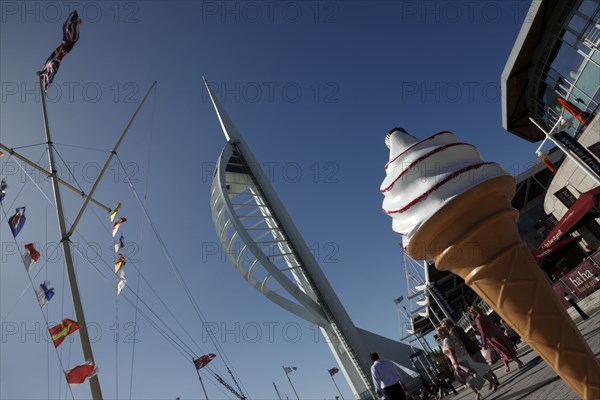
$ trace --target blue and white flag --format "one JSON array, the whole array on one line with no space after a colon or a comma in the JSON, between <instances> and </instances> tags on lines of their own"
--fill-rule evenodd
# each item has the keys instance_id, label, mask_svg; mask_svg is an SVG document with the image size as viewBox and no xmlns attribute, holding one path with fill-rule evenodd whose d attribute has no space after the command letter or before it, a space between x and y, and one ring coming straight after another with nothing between
<instances>
[{"instance_id":1,"label":"blue and white flag","mask_svg":"<svg viewBox=\"0 0 600 400\"><path fill-rule=\"evenodd\" d=\"M16 209L16 213L8 219L9 226L14 237L16 237L24 226L26 220L25 213L25 207L21 207Z\"/></svg>"},{"instance_id":2,"label":"blue and white flag","mask_svg":"<svg viewBox=\"0 0 600 400\"><path fill-rule=\"evenodd\" d=\"M49 281L45 281L36 289L36 293L41 307L44 307L48 302L54 295L54 288L50 288L50 283Z\"/></svg>"},{"instance_id":3,"label":"blue and white flag","mask_svg":"<svg viewBox=\"0 0 600 400\"><path fill-rule=\"evenodd\" d=\"M114 247L115 253L119 254L119 250L125 246L124 243L124 237L122 233L120 236L120 237L116 243L115 241Z\"/></svg>"}]
</instances>

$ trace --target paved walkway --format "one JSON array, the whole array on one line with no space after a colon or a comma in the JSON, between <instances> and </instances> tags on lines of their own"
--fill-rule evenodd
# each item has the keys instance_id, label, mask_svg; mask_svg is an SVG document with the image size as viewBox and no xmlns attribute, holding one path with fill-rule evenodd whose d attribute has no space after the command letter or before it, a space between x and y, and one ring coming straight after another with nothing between
<instances>
[{"instance_id":1,"label":"paved walkway","mask_svg":"<svg viewBox=\"0 0 600 400\"><path fill-rule=\"evenodd\" d=\"M510 362L511 372L505 373L501 362L494 365L494 371L499 378L500 384L496 392L490 392L487 388L487 382L481 391L483 399L490 400L515 400L528 399L548 400L552 399L561 400L575 400L579 398L567 384L562 381L555 373L527 344L520 346L518 350L520 359L526 364L522 370L518 370L515 362ZM596 357L600 357L600 311L596 311L588 320L576 324L589 344ZM476 397L470 389L460 388L457 396L447 396L443 399L453 400L464 399L472 400Z\"/></svg>"}]
</instances>

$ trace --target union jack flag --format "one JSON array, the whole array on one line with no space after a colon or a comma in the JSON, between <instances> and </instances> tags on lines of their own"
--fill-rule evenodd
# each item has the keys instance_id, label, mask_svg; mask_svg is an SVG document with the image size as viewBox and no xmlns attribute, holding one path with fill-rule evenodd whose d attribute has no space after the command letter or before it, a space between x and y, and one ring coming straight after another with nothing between
<instances>
[{"instance_id":1,"label":"union jack flag","mask_svg":"<svg viewBox=\"0 0 600 400\"><path fill-rule=\"evenodd\" d=\"M217 356L214 354L210 353L193 360L195 365L197 369L200 369L206 366L209 362L213 360Z\"/></svg>"},{"instance_id":2,"label":"union jack flag","mask_svg":"<svg viewBox=\"0 0 600 400\"><path fill-rule=\"evenodd\" d=\"M69 15L63 26L63 40L56 50L52 52L51 56L46 61L43 70L39 72L44 92L46 92L60 66L60 64L65 55L70 52L79 38L79 26L81 22L75 9Z\"/></svg>"}]
</instances>

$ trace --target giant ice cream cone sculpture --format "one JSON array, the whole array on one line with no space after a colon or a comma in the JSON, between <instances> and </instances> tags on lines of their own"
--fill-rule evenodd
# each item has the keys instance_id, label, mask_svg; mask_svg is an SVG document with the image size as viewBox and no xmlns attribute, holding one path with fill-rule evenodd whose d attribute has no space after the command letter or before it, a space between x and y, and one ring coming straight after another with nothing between
<instances>
[{"instance_id":1,"label":"giant ice cream cone sculpture","mask_svg":"<svg viewBox=\"0 0 600 400\"><path fill-rule=\"evenodd\" d=\"M600 399L600 364L546 280L544 275L520 237L517 225L518 211L512 208L511 201L515 191L514 179L495 163L483 162L477 149L471 145L458 142L452 133L444 132L419 140L398 127L387 135L386 143L390 149L390 160L386 166L386 177L381 186L384 197L383 210L393 218L393 229L403 235L403 245L411 258L433 260L437 268L450 271L458 275L508 323L582 399Z\"/></svg>"}]
</instances>

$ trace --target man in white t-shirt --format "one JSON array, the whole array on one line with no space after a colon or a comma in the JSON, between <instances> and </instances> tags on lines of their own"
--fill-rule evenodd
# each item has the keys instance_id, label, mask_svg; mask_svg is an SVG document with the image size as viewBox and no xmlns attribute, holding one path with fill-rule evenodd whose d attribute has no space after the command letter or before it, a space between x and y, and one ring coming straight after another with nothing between
<instances>
[{"instance_id":1,"label":"man in white t-shirt","mask_svg":"<svg viewBox=\"0 0 600 400\"><path fill-rule=\"evenodd\" d=\"M405 400L408 391L402 380L398 367L393 362L384 359L380 359L378 353L374 352L370 354L371 361L373 361L371 368L372 379L378 398L381 398L384 394L387 400Z\"/></svg>"}]
</instances>

